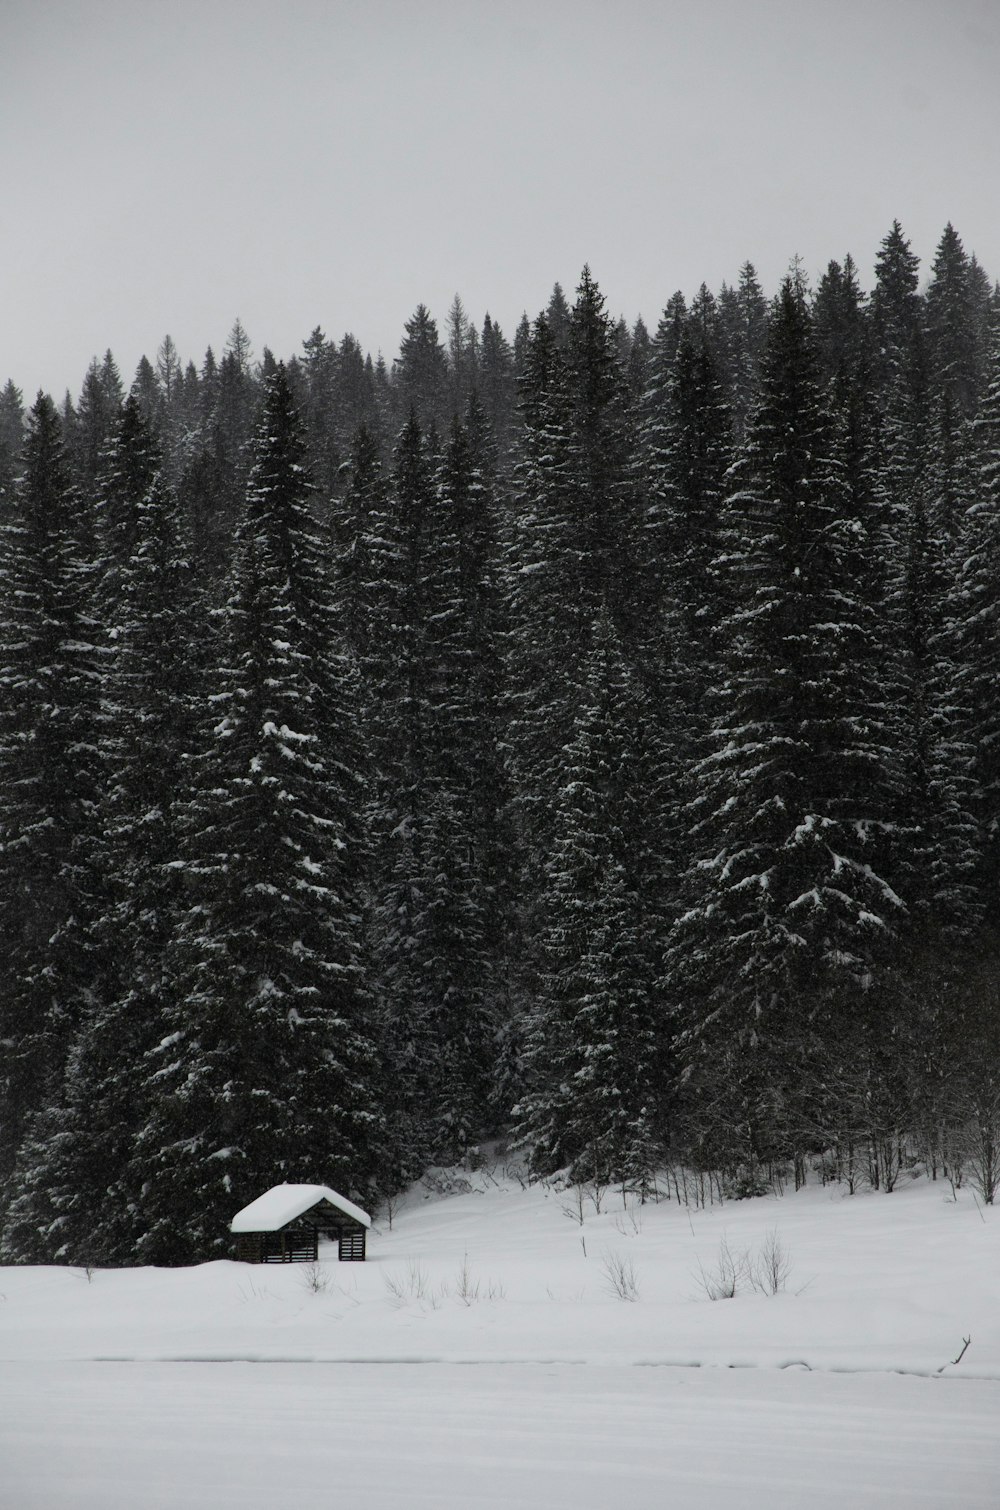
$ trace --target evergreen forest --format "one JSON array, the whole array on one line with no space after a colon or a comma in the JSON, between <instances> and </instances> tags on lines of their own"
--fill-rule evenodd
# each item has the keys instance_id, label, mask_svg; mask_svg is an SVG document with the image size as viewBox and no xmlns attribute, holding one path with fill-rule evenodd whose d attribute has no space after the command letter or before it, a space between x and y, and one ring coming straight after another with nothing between
<instances>
[{"instance_id":1,"label":"evergreen forest","mask_svg":"<svg viewBox=\"0 0 1000 1510\"><path fill-rule=\"evenodd\" d=\"M233 1213L280 1180L324 1183L374 1209L427 1169L475 1159L486 1139L522 1150L532 1173L650 1193L664 1168L692 1170L734 1197L819 1177L889 1191L911 1167L994 1194L1000 1186L1000 291L948 224L925 271L897 222L879 247L870 291L849 256L812 282L796 260L777 291L765 291L749 262L731 286L670 297L654 330L612 318L591 271L507 337L489 316L475 325L457 296L442 327L419 305L391 365L318 328L283 362L235 323L221 353L185 365L169 336L126 385L110 352L90 365L77 398L0 392L0 1257L6 1263L181 1264L229 1255Z\"/></svg>"}]
</instances>

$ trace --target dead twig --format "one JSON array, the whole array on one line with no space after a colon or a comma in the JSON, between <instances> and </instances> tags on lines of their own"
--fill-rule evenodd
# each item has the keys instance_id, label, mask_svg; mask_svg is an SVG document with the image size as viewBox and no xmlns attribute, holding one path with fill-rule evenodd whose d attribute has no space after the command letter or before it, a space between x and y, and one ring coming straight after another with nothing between
<instances>
[{"instance_id":1,"label":"dead twig","mask_svg":"<svg viewBox=\"0 0 1000 1510\"><path fill-rule=\"evenodd\" d=\"M946 1367L951 1366L955 1366L961 1362L971 1342L971 1334L963 1339L963 1345L956 1359L952 1360L950 1364L943 1365L936 1371L939 1373L943 1372Z\"/></svg>"}]
</instances>

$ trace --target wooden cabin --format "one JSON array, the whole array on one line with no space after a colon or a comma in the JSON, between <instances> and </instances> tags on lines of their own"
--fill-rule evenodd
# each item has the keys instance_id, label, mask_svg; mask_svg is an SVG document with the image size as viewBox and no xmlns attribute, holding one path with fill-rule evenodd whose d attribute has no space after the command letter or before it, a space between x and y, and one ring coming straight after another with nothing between
<instances>
[{"instance_id":1,"label":"wooden cabin","mask_svg":"<svg viewBox=\"0 0 1000 1510\"><path fill-rule=\"evenodd\" d=\"M320 1237L337 1240L339 1261L365 1261L367 1232L371 1224L369 1215L329 1187L301 1184L280 1184L269 1190L238 1212L229 1225L237 1240L237 1259L253 1263L316 1262Z\"/></svg>"}]
</instances>

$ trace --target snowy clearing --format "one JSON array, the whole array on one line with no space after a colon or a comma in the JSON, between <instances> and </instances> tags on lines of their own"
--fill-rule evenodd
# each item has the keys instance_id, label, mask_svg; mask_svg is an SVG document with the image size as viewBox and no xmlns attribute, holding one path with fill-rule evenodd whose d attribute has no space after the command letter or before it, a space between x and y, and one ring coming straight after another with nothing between
<instances>
[{"instance_id":1,"label":"snowy clearing","mask_svg":"<svg viewBox=\"0 0 1000 1510\"><path fill-rule=\"evenodd\" d=\"M1000 1212L981 1208L970 1191L916 1180L888 1196L827 1187L696 1210L668 1202L640 1207L608 1192L597 1214L592 1198L479 1173L454 1194L418 1188L373 1228L367 1264L338 1265L332 1248L316 1267L215 1263L189 1269L97 1271L18 1267L0 1271L0 1460L6 1502L32 1510L160 1510L263 1506L281 1492L349 1495L374 1510L396 1507L662 1507L668 1496L688 1507L994 1507L1000 1495ZM708 1299L729 1255L734 1298ZM767 1294L761 1258L770 1253L780 1292Z\"/></svg>"},{"instance_id":2,"label":"snowy clearing","mask_svg":"<svg viewBox=\"0 0 1000 1510\"><path fill-rule=\"evenodd\" d=\"M360 1504L371 1510L492 1510L501 1506L529 1510L661 1510L671 1503L692 1510L890 1510L997 1506L1000 1385L881 1376L842 1376L782 1372L511 1365L123 1365L9 1365L0 1369L0 1454L8 1504L23 1510L245 1510L317 1495L316 1503Z\"/></svg>"}]
</instances>

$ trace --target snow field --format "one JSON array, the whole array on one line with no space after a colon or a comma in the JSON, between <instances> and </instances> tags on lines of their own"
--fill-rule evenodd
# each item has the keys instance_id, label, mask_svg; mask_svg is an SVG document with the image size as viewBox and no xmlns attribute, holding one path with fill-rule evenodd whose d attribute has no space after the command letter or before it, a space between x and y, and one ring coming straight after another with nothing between
<instances>
[{"instance_id":1,"label":"snow field","mask_svg":"<svg viewBox=\"0 0 1000 1510\"><path fill-rule=\"evenodd\" d=\"M54 1267L0 1269L0 1360L239 1360L659 1363L935 1373L956 1357L965 1336L972 1336L959 1376L1000 1379L1000 1210L982 1207L971 1191L919 1179L892 1193L847 1195L836 1185L694 1210L671 1201L642 1206L606 1192L600 1214L573 1192L479 1175L468 1177L475 1187L446 1197L417 1185L395 1212L392 1228L376 1219L366 1264L337 1264L334 1247L323 1248L314 1278L303 1265L249 1265L220 1261L190 1268L84 1271ZM787 1260L785 1288L775 1295L757 1293L744 1283L732 1299L709 1301L700 1275L716 1272L722 1242L733 1256L758 1257L773 1233ZM626 1303L617 1297L609 1270L616 1262L632 1267L638 1299Z\"/></svg>"},{"instance_id":2,"label":"snow field","mask_svg":"<svg viewBox=\"0 0 1000 1510\"><path fill-rule=\"evenodd\" d=\"M849 1376L754 1370L712 1370L559 1365L237 1364L92 1364L0 1366L0 1504L21 1510L263 1510L280 1503L354 1504L375 1510L832 1510L993 1510L998 1502L1000 1385L880 1375Z\"/></svg>"},{"instance_id":3,"label":"snow field","mask_svg":"<svg viewBox=\"0 0 1000 1510\"><path fill-rule=\"evenodd\" d=\"M598 1213L591 1198L481 1172L456 1194L416 1187L370 1234L368 1263L339 1266L330 1248L315 1268L214 1262L190 1269L98 1271L11 1267L0 1273L0 1501L37 1510L160 1510L266 1506L284 1491L348 1494L370 1510L572 1506L577 1510L745 1507L996 1507L1000 1502L1000 1214L945 1183L909 1181L890 1196L814 1186L797 1193L694 1210L670 1201L641 1207L608 1191ZM772 1296L740 1283L732 1299L709 1300L705 1282L718 1273L720 1246L740 1265L778 1241L786 1266L785 1288ZM632 1276L635 1299L616 1294L615 1274Z\"/></svg>"}]
</instances>

